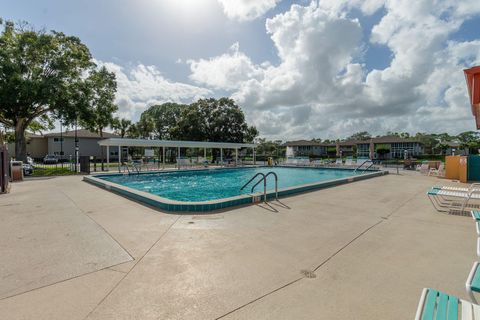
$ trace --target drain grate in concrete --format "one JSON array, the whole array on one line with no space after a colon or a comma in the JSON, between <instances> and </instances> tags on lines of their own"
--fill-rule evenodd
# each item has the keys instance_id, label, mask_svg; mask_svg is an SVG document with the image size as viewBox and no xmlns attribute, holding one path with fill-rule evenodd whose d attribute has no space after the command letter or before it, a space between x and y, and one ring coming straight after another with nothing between
<instances>
[{"instance_id":1,"label":"drain grate in concrete","mask_svg":"<svg viewBox=\"0 0 480 320\"><path fill-rule=\"evenodd\" d=\"M309 270L301 270L300 273L306 278L316 278L316 276L314 272Z\"/></svg>"}]
</instances>

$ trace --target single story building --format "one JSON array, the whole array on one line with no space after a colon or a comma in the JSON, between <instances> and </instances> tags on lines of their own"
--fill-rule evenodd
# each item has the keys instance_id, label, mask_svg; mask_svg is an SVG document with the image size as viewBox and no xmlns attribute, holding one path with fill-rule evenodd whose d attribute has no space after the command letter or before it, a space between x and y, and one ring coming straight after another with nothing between
<instances>
[{"instance_id":1,"label":"single story building","mask_svg":"<svg viewBox=\"0 0 480 320\"><path fill-rule=\"evenodd\" d=\"M55 155L60 159L69 159L74 157L75 153L75 130L70 131L49 133L43 135L39 135L28 133L26 134L27 142L27 155L40 162L47 154L51 155ZM78 129L76 135L78 141L79 155L92 156L96 157L100 159L102 155L102 148L98 143L100 140L108 138L118 138L119 136L104 131L101 138L100 134L84 129ZM110 159L118 159L118 151L116 150L110 150ZM8 145L10 155L15 155L15 146L14 143ZM106 159L106 148L104 147L104 156Z\"/></svg>"},{"instance_id":2,"label":"single story building","mask_svg":"<svg viewBox=\"0 0 480 320\"><path fill-rule=\"evenodd\" d=\"M302 140L286 142L283 146L286 146L286 151L287 157L312 156L326 157L337 156L335 157L346 156L367 157L371 159L384 159L403 158L406 151L409 157L415 157L423 154L424 151L422 143L413 139L402 138L397 136L392 135L373 138L366 140L350 140L338 141L334 143L324 143L313 141Z\"/></svg>"}]
</instances>

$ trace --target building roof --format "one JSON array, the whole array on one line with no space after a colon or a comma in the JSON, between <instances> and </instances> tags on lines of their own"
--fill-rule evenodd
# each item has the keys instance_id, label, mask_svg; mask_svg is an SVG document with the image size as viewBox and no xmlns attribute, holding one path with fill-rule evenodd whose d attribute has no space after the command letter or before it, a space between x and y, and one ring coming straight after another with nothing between
<instances>
[{"instance_id":1,"label":"building roof","mask_svg":"<svg viewBox=\"0 0 480 320\"><path fill-rule=\"evenodd\" d=\"M394 135L390 135L386 136L378 137L365 140L354 140L352 139L335 142L329 143L325 143L306 140L289 141L283 144L283 146L327 146L325 147L332 146L336 146L337 144L340 146L351 146L361 144L369 144L370 142L377 143L391 143L414 142L420 142L416 140L411 138L404 138Z\"/></svg>"},{"instance_id":2,"label":"building roof","mask_svg":"<svg viewBox=\"0 0 480 320\"><path fill-rule=\"evenodd\" d=\"M375 143L393 143L412 142L419 142L419 141L413 138L404 138L394 135L386 135L388 136L384 136L373 138L372 137L372 141Z\"/></svg>"},{"instance_id":3,"label":"building roof","mask_svg":"<svg viewBox=\"0 0 480 320\"><path fill-rule=\"evenodd\" d=\"M39 135L34 133L26 132L25 135L27 138L43 138L43 135Z\"/></svg>"},{"instance_id":4,"label":"building roof","mask_svg":"<svg viewBox=\"0 0 480 320\"><path fill-rule=\"evenodd\" d=\"M101 137L99 133L88 131L90 130L82 129L78 129L77 132L77 137L80 138L104 139L107 138L116 138L120 136L111 133L105 132L103 132L103 137ZM68 137L75 137L75 130L69 130L71 131L66 131L61 133L59 132L50 133L43 135L46 137L61 137L59 136Z\"/></svg>"},{"instance_id":5,"label":"building roof","mask_svg":"<svg viewBox=\"0 0 480 320\"><path fill-rule=\"evenodd\" d=\"M295 141L289 141L285 142L282 146L316 146L325 145L323 144L315 141L307 140L297 140Z\"/></svg>"},{"instance_id":6,"label":"building roof","mask_svg":"<svg viewBox=\"0 0 480 320\"><path fill-rule=\"evenodd\" d=\"M223 148L228 149L251 148L256 148L258 144L250 143L241 143L219 142L188 141L159 140L138 139L118 138L109 138L98 141L98 144L102 146L121 146L128 147L126 146L137 147L171 147L194 148L217 148L215 149Z\"/></svg>"}]
</instances>

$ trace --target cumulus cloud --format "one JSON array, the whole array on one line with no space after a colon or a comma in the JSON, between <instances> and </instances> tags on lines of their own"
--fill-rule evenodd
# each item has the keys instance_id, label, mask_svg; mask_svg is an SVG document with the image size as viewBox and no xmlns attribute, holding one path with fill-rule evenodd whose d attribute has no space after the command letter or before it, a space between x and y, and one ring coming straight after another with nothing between
<instances>
[{"instance_id":1,"label":"cumulus cloud","mask_svg":"<svg viewBox=\"0 0 480 320\"><path fill-rule=\"evenodd\" d=\"M116 102L119 107L118 116L136 120L143 111L150 105L162 103L170 101L181 103L182 102L188 103L203 97L211 96L212 92L208 89L178 82L171 81L163 76L156 66L146 66L142 64L135 65L130 68L125 68L114 63L97 61L97 65L104 66L110 71L115 73L117 82L117 87Z\"/></svg>"},{"instance_id":2,"label":"cumulus cloud","mask_svg":"<svg viewBox=\"0 0 480 320\"><path fill-rule=\"evenodd\" d=\"M247 117L257 125L261 133L267 136L280 138L345 136L360 130L368 130L374 133L389 131L423 131L427 130L456 132L473 128L473 121L469 113L468 101L462 69L480 62L480 41L460 42L449 39L466 20L480 13L479 1L428 0L422 1L394 0L324 0L306 6L292 5L290 9L266 21L266 31L271 37L280 61L277 65L256 65L236 46L228 52L219 56L190 62L192 80L210 87L230 90L231 94L247 111ZM362 63L366 48L372 44L387 47L392 53L392 59L389 66L382 70L368 70ZM368 16L381 9L385 11L384 17L372 28L370 38L364 38L361 22L350 17L351 10L359 10Z\"/></svg>"},{"instance_id":3,"label":"cumulus cloud","mask_svg":"<svg viewBox=\"0 0 480 320\"><path fill-rule=\"evenodd\" d=\"M216 89L223 89L227 90L231 89L235 89L238 84L249 79L260 77L261 73L260 68L254 65L250 59L243 53L239 51L239 44L236 43L230 47L229 52L219 56L207 60L203 59L197 60L188 60L187 62L190 66L192 72L189 78L200 84L209 86Z\"/></svg>"},{"instance_id":4,"label":"cumulus cloud","mask_svg":"<svg viewBox=\"0 0 480 320\"><path fill-rule=\"evenodd\" d=\"M275 7L280 0L217 0L223 8L225 15L231 19L233 19L241 21L252 20L260 17L270 10Z\"/></svg>"}]
</instances>

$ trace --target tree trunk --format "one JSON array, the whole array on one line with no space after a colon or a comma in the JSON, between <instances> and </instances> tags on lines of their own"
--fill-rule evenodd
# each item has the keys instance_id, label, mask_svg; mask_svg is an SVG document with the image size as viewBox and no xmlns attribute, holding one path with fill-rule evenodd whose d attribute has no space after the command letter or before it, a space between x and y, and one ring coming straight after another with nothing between
<instances>
[{"instance_id":1,"label":"tree trunk","mask_svg":"<svg viewBox=\"0 0 480 320\"><path fill-rule=\"evenodd\" d=\"M17 161L21 161L26 162L27 158L26 147L26 142L25 131L26 127L25 123L25 119L17 119L17 122L15 126L15 158Z\"/></svg>"}]
</instances>

